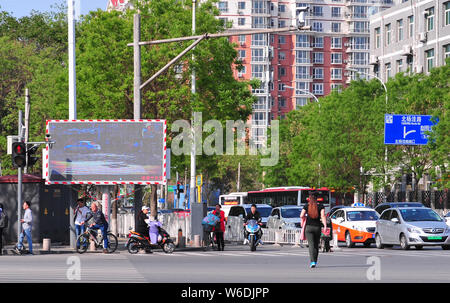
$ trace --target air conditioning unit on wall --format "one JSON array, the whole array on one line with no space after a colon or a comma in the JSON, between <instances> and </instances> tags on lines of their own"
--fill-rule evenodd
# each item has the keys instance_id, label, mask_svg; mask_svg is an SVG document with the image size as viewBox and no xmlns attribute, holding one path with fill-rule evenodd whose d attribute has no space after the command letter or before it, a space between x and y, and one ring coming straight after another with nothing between
<instances>
[{"instance_id":1,"label":"air conditioning unit on wall","mask_svg":"<svg viewBox=\"0 0 450 303\"><path fill-rule=\"evenodd\" d=\"M417 35L417 39L421 42L426 42L427 40L427 34L426 32L422 32Z\"/></svg>"}]
</instances>

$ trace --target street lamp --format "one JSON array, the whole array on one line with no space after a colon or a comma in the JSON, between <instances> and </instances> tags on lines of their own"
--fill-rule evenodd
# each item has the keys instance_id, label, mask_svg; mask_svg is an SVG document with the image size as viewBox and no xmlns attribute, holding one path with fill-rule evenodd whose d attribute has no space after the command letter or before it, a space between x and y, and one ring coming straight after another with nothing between
<instances>
[{"instance_id":1,"label":"street lamp","mask_svg":"<svg viewBox=\"0 0 450 303\"><path fill-rule=\"evenodd\" d=\"M382 85L385 91L385 103L386 107L385 108L387 113L388 98L388 94L386 86L382 80L382 79L374 75L369 74L355 69L349 68L345 68L345 70L356 73L366 75L373 78L377 79ZM385 171L385 184L387 184L387 160L388 162L387 153L387 146L385 146L385 166L386 164ZM387 198L385 192L384 198L384 202L386 202Z\"/></svg>"},{"instance_id":2,"label":"street lamp","mask_svg":"<svg viewBox=\"0 0 450 303\"><path fill-rule=\"evenodd\" d=\"M298 91L300 91L309 95L312 96L319 105L320 108L320 103L317 97L312 93L306 90L300 89L295 88L290 86L284 85L285 88L294 89Z\"/></svg>"}]
</instances>

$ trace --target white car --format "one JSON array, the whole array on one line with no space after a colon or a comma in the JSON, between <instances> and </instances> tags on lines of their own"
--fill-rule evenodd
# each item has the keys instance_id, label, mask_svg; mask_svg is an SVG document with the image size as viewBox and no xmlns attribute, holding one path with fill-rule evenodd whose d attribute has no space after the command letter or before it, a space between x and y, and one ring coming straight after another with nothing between
<instances>
[{"instance_id":1,"label":"white car","mask_svg":"<svg viewBox=\"0 0 450 303\"><path fill-rule=\"evenodd\" d=\"M267 224L267 228L282 229L296 229L301 227L301 223L300 214L303 207L298 206L294 205L288 205L284 206L273 208L272 212L268 219Z\"/></svg>"},{"instance_id":2,"label":"white car","mask_svg":"<svg viewBox=\"0 0 450 303\"><path fill-rule=\"evenodd\" d=\"M331 217L333 232L337 235L338 241L345 241L347 247L354 247L356 243L363 243L365 247L370 247L371 243L375 243L375 236L376 222L379 217L375 210L363 207L349 207L340 209L333 213Z\"/></svg>"},{"instance_id":3,"label":"white car","mask_svg":"<svg viewBox=\"0 0 450 303\"><path fill-rule=\"evenodd\" d=\"M447 225L450 226L450 212L448 212L444 217L444 219Z\"/></svg>"}]
</instances>

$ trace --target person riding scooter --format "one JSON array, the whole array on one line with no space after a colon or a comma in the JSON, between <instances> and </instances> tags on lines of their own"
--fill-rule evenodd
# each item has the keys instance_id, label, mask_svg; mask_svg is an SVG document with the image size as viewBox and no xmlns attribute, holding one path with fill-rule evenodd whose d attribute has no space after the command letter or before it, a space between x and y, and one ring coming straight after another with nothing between
<instances>
[{"instance_id":1,"label":"person riding scooter","mask_svg":"<svg viewBox=\"0 0 450 303\"><path fill-rule=\"evenodd\" d=\"M257 208L255 204L252 204L251 206L251 210L244 219L244 227L246 226L248 221L251 220L256 220L259 225L262 226L262 222L261 221L262 219L260 214L257 210ZM249 235L245 228L244 229L244 245L248 243L248 235ZM261 241L262 235L262 230L260 229L258 233L258 236L260 244L263 244L262 239Z\"/></svg>"},{"instance_id":2,"label":"person riding scooter","mask_svg":"<svg viewBox=\"0 0 450 303\"><path fill-rule=\"evenodd\" d=\"M148 223L149 222L148 215L150 208L147 206L142 206L141 211L138 215L137 225L136 228L136 232L144 236L145 237L150 237ZM147 246L146 251L148 253L152 253L151 248Z\"/></svg>"}]
</instances>

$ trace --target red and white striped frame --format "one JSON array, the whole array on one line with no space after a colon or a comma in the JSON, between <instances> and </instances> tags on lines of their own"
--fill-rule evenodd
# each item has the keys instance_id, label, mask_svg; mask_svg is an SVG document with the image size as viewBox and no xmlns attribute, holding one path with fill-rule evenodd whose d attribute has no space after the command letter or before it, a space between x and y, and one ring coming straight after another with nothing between
<instances>
[{"instance_id":1,"label":"red and white striped frame","mask_svg":"<svg viewBox=\"0 0 450 303\"><path fill-rule=\"evenodd\" d=\"M163 119L137 119L139 120L131 119L82 119L78 120L46 120L46 134L50 133L49 132L49 123L83 122L163 122L163 129L164 133L163 138L163 176L162 180L154 181L144 181L140 182L134 181L100 181L102 180L94 181L49 181L49 146L47 145L43 154L43 176L45 180L46 185L59 184L67 185L78 184L82 184L109 185L121 185L125 184L144 185L154 184L159 185L166 185L167 181L166 167L167 155L166 156L167 148L166 144L167 142L167 120Z\"/></svg>"}]
</instances>

